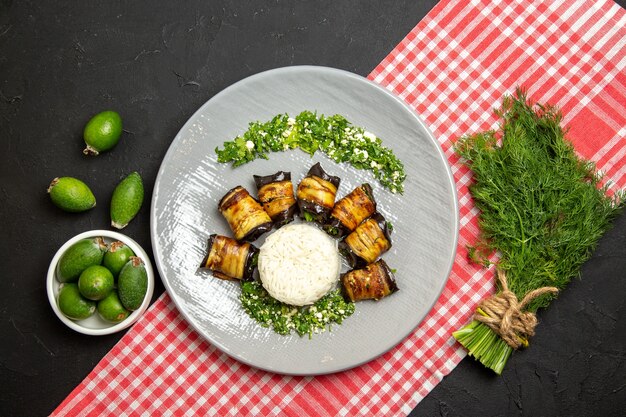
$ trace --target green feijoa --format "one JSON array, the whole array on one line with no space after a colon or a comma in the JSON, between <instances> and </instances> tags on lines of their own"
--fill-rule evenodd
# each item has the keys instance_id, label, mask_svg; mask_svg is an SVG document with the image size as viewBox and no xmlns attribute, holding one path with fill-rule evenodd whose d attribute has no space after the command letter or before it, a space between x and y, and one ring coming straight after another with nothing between
<instances>
[{"instance_id":1,"label":"green feijoa","mask_svg":"<svg viewBox=\"0 0 626 417\"><path fill-rule=\"evenodd\" d=\"M131 256L135 256L133 250L121 241L117 241L110 244L107 251L104 255L102 264L111 271L111 272L116 278L123 267L129 260Z\"/></svg>"},{"instance_id":2,"label":"green feijoa","mask_svg":"<svg viewBox=\"0 0 626 417\"><path fill-rule=\"evenodd\" d=\"M52 180L47 190L53 203L63 210L70 212L80 212L88 210L96 206L96 200L94 195L88 186L81 180L71 177L57 177Z\"/></svg>"},{"instance_id":3,"label":"green feijoa","mask_svg":"<svg viewBox=\"0 0 626 417\"><path fill-rule=\"evenodd\" d=\"M97 304L97 310L99 314L104 320L117 323L122 321L128 317L130 313L122 304L119 298L117 291L113 290L108 296L101 300Z\"/></svg>"},{"instance_id":4,"label":"green feijoa","mask_svg":"<svg viewBox=\"0 0 626 417\"><path fill-rule=\"evenodd\" d=\"M116 187L113 192L110 209L111 225L116 228L121 229L125 227L138 213L143 201L144 195L144 189L141 176L137 172L133 172L121 181Z\"/></svg>"},{"instance_id":5,"label":"green feijoa","mask_svg":"<svg viewBox=\"0 0 626 417\"><path fill-rule=\"evenodd\" d=\"M122 120L119 114L114 111L104 111L92 117L87 124L84 129L83 135L86 146L83 153L87 155L97 155L101 152L109 150L116 146L119 141L122 131Z\"/></svg>"},{"instance_id":6,"label":"green feijoa","mask_svg":"<svg viewBox=\"0 0 626 417\"><path fill-rule=\"evenodd\" d=\"M129 310L133 311L140 307L147 292L148 278L144 263L139 257L131 257L129 261L125 265L120 272L118 279L118 295L124 307Z\"/></svg>"},{"instance_id":7,"label":"green feijoa","mask_svg":"<svg viewBox=\"0 0 626 417\"><path fill-rule=\"evenodd\" d=\"M58 296L58 305L61 312L67 317L73 320L81 320L89 317L96 311L96 305L95 301L89 300L82 296L79 291L77 283L66 283L61 285Z\"/></svg>"},{"instance_id":8,"label":"green feijoa","mask_svg":"<svg viewBox=\"0 0 626 417\"><path fill-rule=\"evenodd\" d=\"M58 262L56 274L58 281L63 282L72 282L77 281L80 275L84 270L93 265L101 265L107 247L102 237L96 237L83 239L75 243L71 246L63 253Z\"/></svg>"},{"instance_id":9,"label":"green feijoa","mask_svg":"<svg viewBox=\"0 0 626 417\"><path fill-rule=\"evenodd\" d=\"M81 294L88 299L98 301L108 296L114 287L114 279L113 275L106 267L99 265L93 265L84 270L81 274L78 281L78 287Z\"/></svg>"}]
</instances>

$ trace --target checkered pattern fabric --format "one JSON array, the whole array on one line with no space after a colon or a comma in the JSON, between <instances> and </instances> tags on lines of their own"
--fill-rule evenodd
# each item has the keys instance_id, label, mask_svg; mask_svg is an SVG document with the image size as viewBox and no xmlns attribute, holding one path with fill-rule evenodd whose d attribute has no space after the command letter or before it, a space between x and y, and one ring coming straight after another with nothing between
<instances>
[{"instance_id":1,"label":"checkered pattern fabric","mask_svg":"<svg viewBox=\"0 0 626 417\"><path fill-rule=\"evenodd\" d=\"M466 356L450 333L467 323L478 301L493 291L493 273L467 263L465 246L477 237L476 211L467 188L471 173L459 163L451 148L454 140L463 134L496 127L498 121L491 110L500 104L503 95L512 93L519 84L525 86L532 100L559 106L564 114L563 122L569 129L569 137L583 157L596 161L613 190L626 187L626 12L612 1L442 0L370 74L370 78L404 99L425 121L437 137L452 167L460 201L460 238L455 265L440 299L416 331L387 354L362 366L341 373L315 377L282 376L254 369L235 361L211 346L187 325L166 293L161 297L55 411L55 415L217 415L221 416L386 415L406 415L447 374Z\"/></svg>"}]
</instances>

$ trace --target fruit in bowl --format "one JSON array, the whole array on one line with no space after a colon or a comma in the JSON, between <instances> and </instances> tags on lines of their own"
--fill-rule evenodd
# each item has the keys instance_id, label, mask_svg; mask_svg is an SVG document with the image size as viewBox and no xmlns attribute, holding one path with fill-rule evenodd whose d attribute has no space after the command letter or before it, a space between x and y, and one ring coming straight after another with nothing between
<instances>
[{"instance_id":1,"label":"fruit in bowl","mask_svg":"<svg viewBox=\"0 0 626 417\"><path fill-rule=\"evenodd\" d=\"M49 267L47 281L48 298L52 308L60 320L74 330L91 335L100 335L113 333L129 327L143 314L149 305L154 289L154 273L147 254L134 240L120 233L106 230L94 230L79 234L66 242L56 253Z\"/></svg>"}]
</instances>

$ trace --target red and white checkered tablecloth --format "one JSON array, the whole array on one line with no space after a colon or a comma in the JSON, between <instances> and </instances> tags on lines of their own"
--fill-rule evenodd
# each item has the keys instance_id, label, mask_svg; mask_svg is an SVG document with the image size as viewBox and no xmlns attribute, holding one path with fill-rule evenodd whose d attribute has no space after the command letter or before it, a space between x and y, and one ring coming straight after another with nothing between
<instances>
[{"instance_id":1,"label":"red and white checkered tablecloth","mask_svg":"<svg viewBox=\"0 0 626 417\"><path fill-rule=\"evenodd\" d=\"M184 320L167 294L163 294L55 411L54 415L149 415L158 414L239 416L246 415L283 416L324 415L407 415L466 354L453 339L450 333L466 323L479 300L493 291L493 274L467 263L465 246L477 237L476 211L467 188L471 173L459 163L452 150L453 141L463 134L496 127L497 121L492 109L519 84L526 87L532 100L558 105L564 113L563 123L569 127L569 136L582 156L595 161L614 189L626 187L626 11L612 1L442 0L368 76L405 100L425 121L439 141L452 166L460 201L460 239L455 265L440 299L416 331L391 351L365 365L341 373L314 377L283 376L261 371L235 361L203 340Z\"/></svg>"}]
</instances>

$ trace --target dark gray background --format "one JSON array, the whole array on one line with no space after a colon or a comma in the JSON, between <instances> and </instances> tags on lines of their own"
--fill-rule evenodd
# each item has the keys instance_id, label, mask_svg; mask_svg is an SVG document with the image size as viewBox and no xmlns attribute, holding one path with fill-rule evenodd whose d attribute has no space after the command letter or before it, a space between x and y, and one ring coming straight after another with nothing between
<instances>
[{"instance_id":1,"label":"dark gray background","mask_svg":"<svg viewBox=\"0 0 626 417\"><path fill-rule=\"evenodd\" d=\"M88 373L123 334L89 338L67 329L52 313L45 294L45 276L48 264L58 247L70 237L87 229L108 228L108 204L112 187L127 173L137 169L143 176L148 196L138 217L124 231L150 252L149 199L161 160L178 130L200 105L225 87L247 76L270 68L301 64L325 65L367 75L437 2L432 0L419 2L373 1L273 1L81 2L59 1L53 2L0 0L0 222L2 229L0 252L0 329L3 339L0 352L0 415L42 415L50 413ZM514 354L501 378L493 375L468 358L411 413L416 416L449 415L524 415L539 416L590 415L622 415L626 406L626 311L623 304L626 291L626 215L621 216L583 269L581 281L574 282L551 307L539 314L540 323L530 349ZM109 107L123 114L125 133L115 151L94 158L83 157L82 129L91 115ZM52 177L68 175L83 178L90 184L100 204L84 214L66 214L51 204L45 191ZM164 290L159 281L154 297Z\"/></svg>"}]
</instances>

